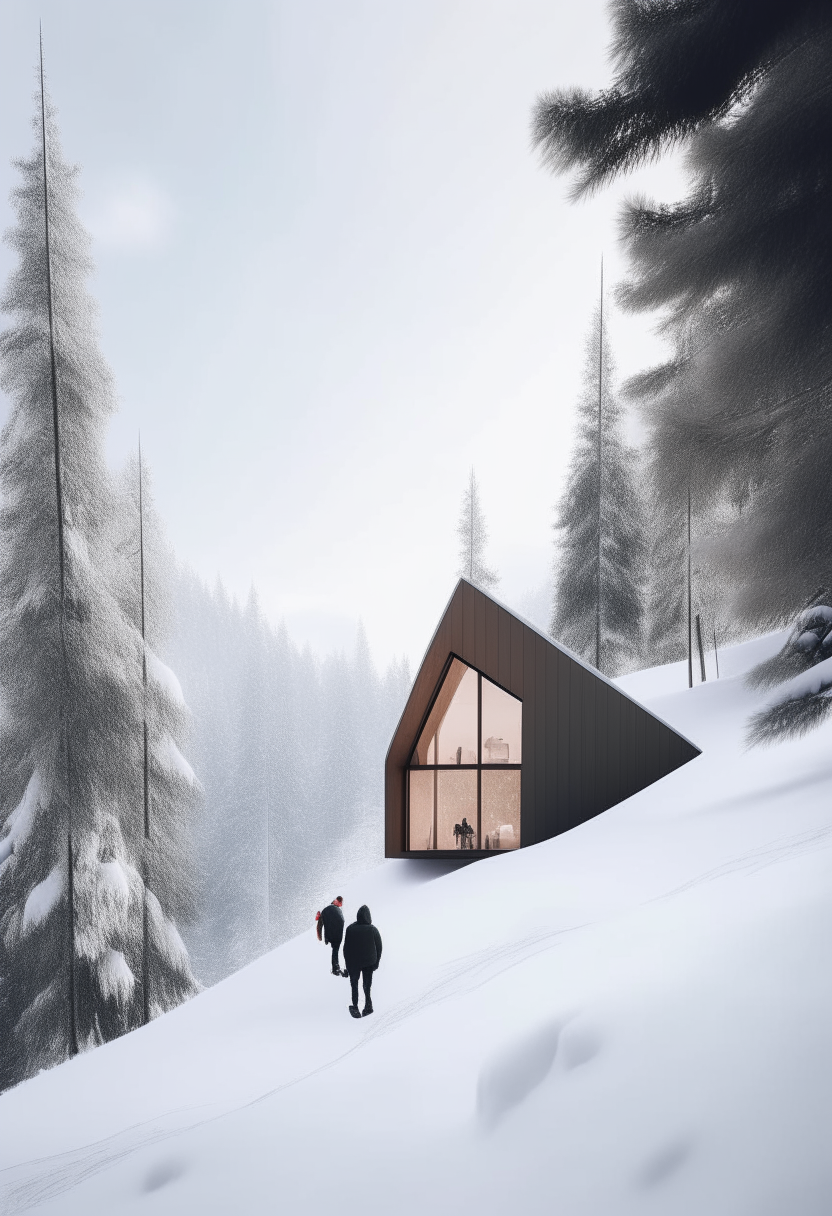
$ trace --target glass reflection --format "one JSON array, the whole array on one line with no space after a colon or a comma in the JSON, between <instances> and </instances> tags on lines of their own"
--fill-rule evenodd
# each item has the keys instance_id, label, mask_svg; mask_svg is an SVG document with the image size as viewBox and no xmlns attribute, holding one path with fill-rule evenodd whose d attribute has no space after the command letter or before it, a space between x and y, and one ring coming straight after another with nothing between
<instances>
[{"instance_id":1,"label":"glass reflection","mask_svg":"<svg viewBox=\"0 0 832 1216\"><path fill-rule=\"evenodd\" d=\"M442 764L476 764L478 759L477 737L478 733L478 672L466 667L462 677L437 731L437 763Z\"/></svg>"},{"instance_id":2,"label":"glass reflection","mask_svg":"<svg viewBox=\"0 0 832 1216\"><path fill-rule=\"evenodd\" d=\"M482 716L483 764L517 764L521 762L522 718L522 702L482 677Z\"/></svg>"},{"instance_id":3,"label":"glass reflection","mask_svg":"<svg viewBox=\"0 0 832 1216\"><path fill-rule=\"evenodd\" d=\"M488 851L503 851L518 848L520 843L520 805L521 769L483 769L481 779L481 828L483 839L483 848Z\"/></svg>"},{"instance_id":4,"label":"glass reflection","mask_svg":"<svg viewBox=\"0 0 832 1216\"><path fill-rule=\"evenodd\" d=\"M454 656L412 754L408 786L408 848L413 851L506 851L520 846L520 770L522 735L522 703Z\"/></svg>"},{"instance_id":5,"label":"glass reflection","mask_svg":"<svg viewBox=\"0 0 832 1216\"><path fill-rule=\"evenodd\" d=\"M409 775L410 839L409 848L412 850L430 850L434 848L434 795L435 775L432 770L411 770Z\"/></svg>"},{"instance_id":6,"label":"glass reflection","mask_svg":"<svg viewBox=\"0 0 832 1216\"><path fill-rule=\"evenodd\" d=\"M453 659L416 746L412 764L477 764L477 673L457 659Z\"/></svg>"},{"instance_id":7,"label":"glass reflection","mask_svg":"<svg viewBox=\"0 0 832 1216\"><path fill-rule=\"evenodd\" d=\"M478 849L477 829L477 806L478 772L472 769L456 771L452 769L439 769L437 775L437 848L449 850Z\"/></svg>"}]
</instances>

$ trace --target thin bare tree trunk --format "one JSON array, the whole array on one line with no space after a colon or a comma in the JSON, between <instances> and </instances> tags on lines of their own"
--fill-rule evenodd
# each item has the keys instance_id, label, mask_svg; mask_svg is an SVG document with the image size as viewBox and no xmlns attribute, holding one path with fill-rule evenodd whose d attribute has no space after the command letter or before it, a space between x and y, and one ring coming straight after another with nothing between
<instances>
[{"instance_id":1,"label":"thin bare tree trunk","mask_svg":"<svg viewBox=\"0 0 832 1216\"><path fill-rule=\"evenodd\" d=\"M601 607L602 585L601 567L602 555L602 498L603 492L602 469L602 402L603 380L603 256L601 262L599 344L598 414L597 460L598 464L598 508L597 531L597 578L596 611L596 668L600 671L601 633Z\"/></svg>"},{"instance_id":2,"label":"thin bare tree trunk","mask_svg":"<svg viewBox=\"0 0 832 1216\"><path fill-rule=\"evenodd\" d=\"M698 647L699 651L701 682L706 682L706 674L703 642L702 638L701 621L700 614L696 614L696 626Z\"/></svg>"},{"instance_id":3,"label":"thin bare tree trunk","mask_svg":"<svg viewBox=\"0 0 832 1216\"><path fill-rule=\"evenodd\" d=\"M717 635L716 624L714 621L713 632L714 652L716 675L717 681L719 677L718 650L717 645Z\"/></svg>"},{"instance_id":4,"label":"thin bare tree trunk","mask_svg":"<svg viewBox=\"0 0 832 1216\"><path fill-rule=\"evenodd\" d=\"M693 687L692 646L692 598L691 575L691 493L689 484L688 489L687 518L687 623L688 645L688 670L689 688Z\"/></svg>"}]
</instances>

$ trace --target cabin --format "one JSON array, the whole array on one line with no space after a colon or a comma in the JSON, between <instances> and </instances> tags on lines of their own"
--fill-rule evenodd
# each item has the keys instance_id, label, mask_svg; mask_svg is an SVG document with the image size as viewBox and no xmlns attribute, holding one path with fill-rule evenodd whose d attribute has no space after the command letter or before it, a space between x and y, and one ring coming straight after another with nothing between
<instances>
[{"instance_id":1,"label":"cabin","mask_svg":"<svg viewBox=\"0 0 832 1216\"><path fill-rule=\"evenodd\" d=\"M387 754L385 770L385 855L389 858L477 858L530 846L565 832L618 803L698 756L700 750L592 667L464 578L459 581L427 650Z\"/></svg>"}]
</instances>

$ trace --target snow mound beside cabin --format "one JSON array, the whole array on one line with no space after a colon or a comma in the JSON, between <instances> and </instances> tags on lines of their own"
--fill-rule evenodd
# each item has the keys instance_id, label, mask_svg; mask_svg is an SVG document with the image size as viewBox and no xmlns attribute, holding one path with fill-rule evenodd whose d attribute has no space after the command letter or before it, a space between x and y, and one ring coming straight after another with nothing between
<instances>
[{"instance_id":1,"label":"snow mound beside cabin","mask_svg":"<svg viewBox=\"0 0 832 1216\"><path fill-rule=\"evenodd\" d=\"M375 1015L357 1022L347 1015L348 983L328 973L329 951L308 931L148 1027L29 1081L0 1098L0 1209L5 1213L291 1213L295 1216L455 1213L591 1216L820 1215L832 1211L832 1031L832 971L828 966L832 903L832 723L808 737L765 750L743 751L746 720L766 696L745 688L740 674L781 645L781 633L720 654L722 679L688 690L684 663L632 675L620 684L703 748L702 756L609 812L554 841L455 870L439 862L390 862L339 891L321 891L320 904L343 892L349 919L367 901L384 938L384 958L374 984Z\"/></svg>"}]
</instances>

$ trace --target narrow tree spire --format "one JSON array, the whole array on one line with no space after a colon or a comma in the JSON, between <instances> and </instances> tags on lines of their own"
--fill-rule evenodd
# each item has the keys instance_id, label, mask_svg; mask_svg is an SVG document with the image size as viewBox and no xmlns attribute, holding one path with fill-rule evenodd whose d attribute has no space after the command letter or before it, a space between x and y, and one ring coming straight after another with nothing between
<instances>
[{"instance_id":1,"label":"narrow tree spire","mask_svg":"<svg viewBox=\"0 0 832 1216\"><path fill-rule=\"evenodd\" d=\"M57 508L58 559L59 566L61 617L65 617L65 555L63 494L60 445L60 435L54 317L51 265L46 133L45 114L45 92L43 66L42 27L40 33L40 58L39 62L40 76L43 194L47 300L50 353L55 473ZM64 643L64 660L66 653Z\"/></svg>"},{"instance_id":2,"label":"narrow tree spire","mask_svg":"<svg viewBox=\"0 0 832 1216\"><path fill-rule=\"evenodd\" d=\"M640 655L643 614L642 593L645 548L643 510L638 485L637 454L624 440L624 412L613 388L614 359L604 321L603 280L601 298L596 304L587 341L572 460L557 508L556 578L550 629L552 637L563 642L605 674L618 674L636 664Z\"/></svg>"},{"instance_id":3,"label":"narrow tree spire","mask_svg":"<svg viewBox=\"0 0 832 1216\"><path fill-rule=\"evenodd\" d=\"M140 576L140 615L142 646L143 716L143 817L144 839L143 877L144 883L142 916L142 1011L144 1025L150 1021L150 974L148 940L148 908L147 895L149 880L150 806L149 791L147 695L147 664L144 546L143 495L143 468L140 433L138 447L139 562Z\"/></svg>"},{"instance_id":4,"label":"narrow tree spire","mask_svg":"<svg viewBox=\"0 0 832 1216\"><path fill-rule=\"evenodd\" d=\"M475 518L475 494L473 490L473 468L472 471L472 488L469 494L469 566L468 575L469 579L473 581L474 573L474 540Z\"/></svg>"},{"instance_id":5,"label":"narrow tree spire","mask_svg":"<svg viewBox=\"0 0 832 1216\"><path fill-rule=\"evenodd\" d=\"M41 110L41 149L42 153L45 256L50 359L50 380L53 422L53 439L55 478L60 607L59 627L65 680L64 693L69 679L69 667L66 643L66 579L63 493L56 350L51 263L44 72L42 25L39 30L39 67ZM62 729L62 745L66 766L67 848L68 940L68 956L69 1057L78 1054L77 1011L75 960L75 934L73 824L70 782L70 760L66 724L66 706L62 699L60 710Z\"/></svg>"},{"instance_id":6,"label":"narrow tree spire","mask_svg":"<svg viewBox=\"0 0 832 1216\"><path fill-rule=\"evenodd\" d=\"M485 555L488 538L488 534L480 501L477 481L473 467L471 467L468 487L463 497L457 531L460 542L458 574L487 591L493 590L500 581L497 572L487 564Z\"/></svg>"}]
</instances>

